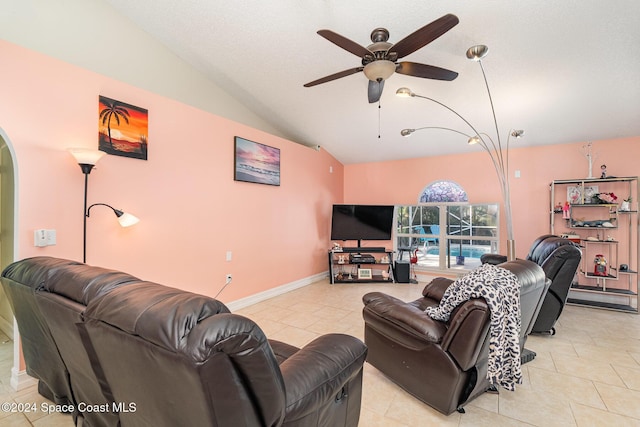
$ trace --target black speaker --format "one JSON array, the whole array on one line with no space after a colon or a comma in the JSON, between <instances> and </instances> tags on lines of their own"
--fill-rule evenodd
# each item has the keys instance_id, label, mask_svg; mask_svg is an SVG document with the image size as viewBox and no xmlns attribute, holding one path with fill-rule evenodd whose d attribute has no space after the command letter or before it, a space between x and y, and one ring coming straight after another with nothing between
<instances>
[{"instance_id":1,"label":"black speaker","mask_svg":"<svg viewBox=\"0 0 640 427\"><path fill-rule=\"evenodd\" d=\"M400 261L395 261L394 276L396 283L410 283L410 263L407 261L398 260Z\"/></svg>"}]
</instances>

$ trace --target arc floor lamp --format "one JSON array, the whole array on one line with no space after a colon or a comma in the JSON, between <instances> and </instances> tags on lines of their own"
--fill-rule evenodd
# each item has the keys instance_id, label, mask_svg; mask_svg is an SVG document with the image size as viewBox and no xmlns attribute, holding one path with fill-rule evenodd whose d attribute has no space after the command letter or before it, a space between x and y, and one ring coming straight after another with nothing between
<instances>
[{"instance_id":1,"label":"arc floor lamp","mask_svg":"<svg viewBox=\"0 0 640 427\"><path fill-rule=\"evenodd\" d=\"M87 206L88 177L96 164L106 153L102 151L82 148L72 148L68 150L74 157L78 163L84 175L84 194L83 217L83 262L86 263L87 218L90 216L90 210L95 206L105 206L112 209L122 227L127 227L138 223L139 219L133 215L114 208L108 204L100 203L95 203L88 207Z\"/></svg>"},{"instance_id":2,"label":"arc floor lamp","mask_svg":"<svg viewBox=\"0 0 640 427\"><path fill-rule=\"evenodd\" d=\"M503 146L498 127L494 106L484 68L481 60L488 54L488 47L484 45L477 45L468 49L466 55L468 59L477 61L480 65L489 99L496 134L494 139L486 133L478 131L470 122L457 112L443 103L432 98L414 93L408 88L404 87L397 90L396 95L400 97L413 97L425 99L442 106L456 115L471 129L471 135L449 128L430 126L413 129L402 129L401 135L407 137L416 131L426 129L441 129L455 132L468 137L468 144L479 144L488 154L495 169L499 182L503 199L506 218L507 242L507 258L511 260L515 259L515 242L513 232L509 177L509 146L511 137L518 138L524 136L524 130L510 130L507 136L506 144Z\"/></svg>"}]
</instances>

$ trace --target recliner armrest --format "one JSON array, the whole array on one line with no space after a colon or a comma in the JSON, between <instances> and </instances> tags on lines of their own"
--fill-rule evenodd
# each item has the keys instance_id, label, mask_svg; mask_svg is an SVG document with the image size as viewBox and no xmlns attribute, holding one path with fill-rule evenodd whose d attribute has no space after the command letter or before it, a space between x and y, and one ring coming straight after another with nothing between
<instances>
[{"instance_id":1,"label":"recliner armrest","mask_svg":"<svg viewBox=\"0 0 640 427\"><path fill-rule=\"evenodd\" d=\"M378 292L372 292L363 296L364 307L363 314L366 322L388 335L393 335L395 339L400 341L408 347L413 347L412 339L417 339L423 342L434 343L439 343L447 330L445 323L432 319L423 310L412 304L406 303L392 296ZM403 332L403 336L398 335L397 332Z\"/></svg>"},{"instance_id":2,"label":"recliner armrest","mask_svg":"<svg viewBox=\"0 0 640 427\"><path fill-rule=\"evenodd\" d=\"M299 419L321 407L330 399L334 399L341 394L342 388L361 371L366 358L367 348L363 342L354 337L341 334L327 334L317 338L281 363L280 367L285 384L286 396L285 416L289 420Z\"/></svg>"},{"instance_id":3,"label":"recliner armrest","mask_svg":"<svg viewBox=\"0 0 640 427\"><path fill-rule=\"evenodd\" d=\"M441 343L443 350L448 352L457 362L460 366L462 370L468 370L474 365L482 346L483 342L482 337L486 335L488 331L490 322L490 311L484 299L472 299L465 302L456 308L452 314L449 321L449 327Z\"/></svg>"}]
</instances>

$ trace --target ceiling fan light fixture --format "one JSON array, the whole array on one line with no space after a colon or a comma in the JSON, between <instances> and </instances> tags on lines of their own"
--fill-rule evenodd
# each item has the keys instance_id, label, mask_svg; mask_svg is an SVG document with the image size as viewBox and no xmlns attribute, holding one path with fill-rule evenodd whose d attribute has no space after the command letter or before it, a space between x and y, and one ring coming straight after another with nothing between
<instances>
[{"instance_id":1,"label":"ceiling fan light fixture","mask_svg":"<svg viewBox=\"0 0 640 427\"><path fill-rule=\"evenodd\" d=\"M516 138L520 138L524 135L525 131L523 130L512 130L510 134L511 136Z\"/></svg>"},{"instance_id":2,"label":"ceiling fan light fixture","mask_svg":"<svg viewBox=\"0 0 640 427\"><path fill-rule=\"evenodd\" d=\"M405 87L400 87L396 92L396 96L405 98L414 96L414 94L409 88Z\"/></svg>"},{"instance_id":3,"label":"ceiling fan light fixture","mask_svg":"<svg viewBox=\"0 0 640 427\"><path fill-rule=\"evenodd\" d=\"M394 62L387 60L377 60L366 64L363 70L365 75L369 80L374 81L381 81L385 80L391 76L395 72L396 66Z\"/></svg>"},{"instance_id":4,"label":"ceiling fan light fixture","mask_svg":"<svg viewBox=\"0 0 640 427\"><path fill-rule=\"evenodd\" d=\"M480 61L483 58L488 54L488 47L485 45L476 45L471 47L467 50L466 55L468 59L476 61Z\"/></svg>"},{"instance_id":5,"label":"ceiling fan light fixture","mask_svg":"<svg viewBox=\"0 0 640 427\"><path fill-rule=\"evenodd\" d=\"M473 136L468 139L468 144L470 145L474 145L480 143L480 138L477 136Z\"/></svg>"},{"instance_id":6,"label":"ceiling fan light fixture","mask_svg":"<svg viewBox=\"0 0 640 427\"><path fill-rule=\"evenodd\" d=\"M411 136L412 133L415 132L415 129L404 129L400 132L403 137L407 137Z\"/></svg>"}]
</instances>

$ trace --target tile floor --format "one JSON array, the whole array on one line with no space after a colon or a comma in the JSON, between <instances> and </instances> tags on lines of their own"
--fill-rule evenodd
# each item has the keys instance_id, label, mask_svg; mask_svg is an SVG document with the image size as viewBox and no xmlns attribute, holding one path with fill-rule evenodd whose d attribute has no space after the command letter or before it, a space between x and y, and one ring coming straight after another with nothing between
<instances>
[{"instance_id":1,"label":"tile floor","mask_svg":"<svg viewBox=\"0 0 640 427\"><path fill-rule=\"evenodd\" d=\"M636 315L568 305L556 326L556 336L530 336L526 347L538 353L535 360L523 366L525 381L515 392L501 391L498 395L484 394L466 406L466 413L444 416L413 398L368 364L364 368L364 383L360 427L469 426L640 426L640 316ZM370 291L386 292L407 301L417 298L424 284L351 284L331 285L325 280L237 311L255 320L269 337L301 346L323 333L340 331L363 339L362 295ZM13 344L0 338L0 402L44 402L33 387L16 393L8 386ZM0 412L0 426L73 427L71 416L56 414L9 414Z\"/></svg>"}]
</instances>

